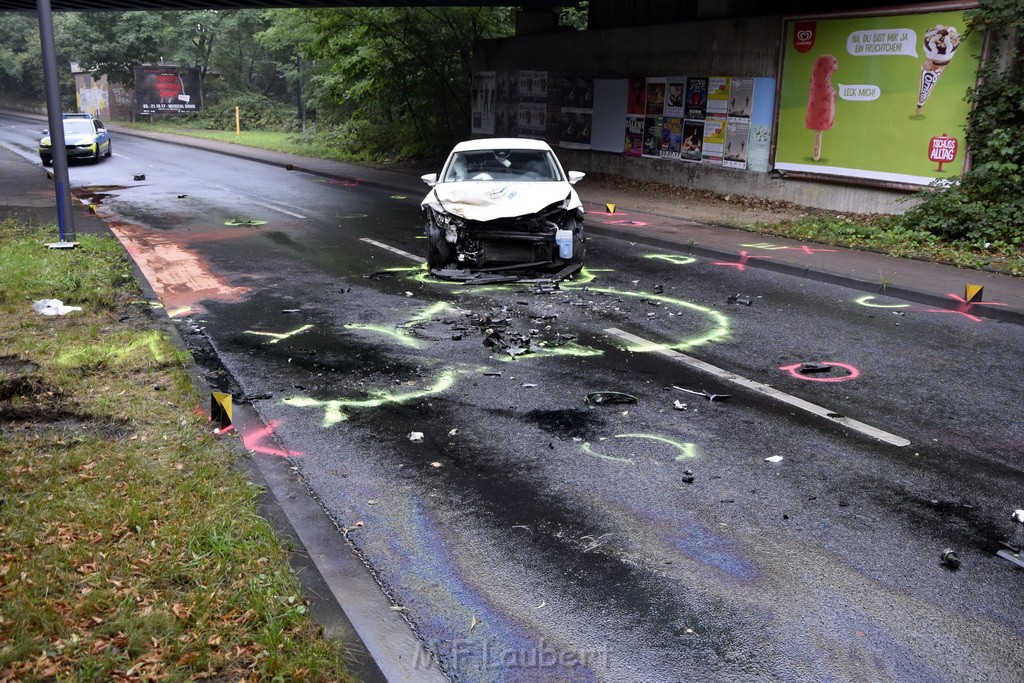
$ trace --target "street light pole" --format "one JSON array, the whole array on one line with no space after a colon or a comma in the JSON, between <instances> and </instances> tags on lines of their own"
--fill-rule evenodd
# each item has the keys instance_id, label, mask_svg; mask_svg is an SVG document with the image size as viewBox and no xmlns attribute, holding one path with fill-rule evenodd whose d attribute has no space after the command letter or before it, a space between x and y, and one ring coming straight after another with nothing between
<instances>
[{"instance_id":1,"label":"street light pole","mask_svg":"<svg viewBox=\"0 0 1024 683\"><path fill-rule=\"evenodd\" d=\"M37 9L40 29L40 33L51 150L57 205L58 228L60 241L46 246L53 248L70 248L75 246L75 232L71 201L69 178L63 123L53 26L50 0L37 0Z\"/></svg>"}]
</instances>

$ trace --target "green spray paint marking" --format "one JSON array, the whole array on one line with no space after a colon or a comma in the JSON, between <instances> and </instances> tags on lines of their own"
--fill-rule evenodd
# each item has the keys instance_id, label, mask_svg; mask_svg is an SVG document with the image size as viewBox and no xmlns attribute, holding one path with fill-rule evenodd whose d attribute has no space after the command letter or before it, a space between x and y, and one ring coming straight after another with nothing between
<instances>
[{"instance_id":1,"label":"green spray paint marking","mask_svg":"<svg viewBox=\"0 0 1024 683\"><path fill-rule=\"evenodd\" d=\"M379 325L355 323L349 323L342 326L346 329L374 332L387 336L404 346L412 348L420 348L420 342L401 329L394 329Z\"/></svg>"},{"instance_id":2,"label":"green spray paint marking","mask_svg":"<svg viewBox=\"0 0 1024 683\"><path fill-rule=\"evenodd\" d=\"M867 295L854 299L855 302L866 307L881 308L887 308L891 309L898 308L906 308L910 306L909 304L893 304L889 305L873 303L871 302L876 298L871 295Z\"/></svg>"},{"instance_id":3,"label":"green spray paint marking","mask_svg":"<svg viewBox=\"0 0 1024 683\"><path fill-rule=\"evenodd\" d=\"M282 401L285 405L302 408L318 407L324 410L323 428L327 428L348 419L345 409L351 410L380 407L386 404L401 404L444 392L453 386L459 373L455 371L444 371L432 386L424 389L403 393L393 393L377 389L368 390L372 398L360 399L339 399L322 401L308 397L299 397L289 398Z\"/></svg>"},{"instance_id":4,"label":"green spray paint marking","mask_svg":"<svg viewBox=\"0 0 1024 683\"><path fill-rule=\"evenodd\" d=\"M676 265L686 265L691 264L697 261L696 257L665 254L646 254L643 258L650 259L654 259L663 260Z\"/></svg>"},{"instance_id":5,"label":"green spray paint marking","mask_svg":"<svg viewBox=\"0 0 1024 683\"><path fill-rule=\"evenodd\" d=\"M632 433L616 435L612 438L630 438L654 440L671 446L677 449L678 453L674 458L675 463L697 457L697 445L687 442L679 442L662 436L646 434ZM608 461L634 464L633 458L624 458L606 455L595 450L589 443L585 442L581 447L584 452L594 457Z\"/></svg>"},{"instance_id":6,"label":"green spray paint marking","mask_svg":"<svg viewBox=\"0 0 1024 683\"><path fill-rule=\"evenodd\" d=\"M312 324L307 324L293 331L285 333L276 333L257 331L245 331L246 334L258 335L272 337L271 341L265 342L268 344L275 344L285 339L289 338L314 327Z\"/></svg>"},{"instance_id":7,"label":"green spray paint marking","mask_svg":"<svg viewBox=\"0 0 1024 683\"><path fill-rule=\"evenodd\" d=\"M404 346L417 349L421 347L420 341L411 335L408 330L430 321L430 319L449 308L449 304L445 302L437 302L426 307L412 318L393 329L380 325L357 323L349 323L344 325L344 329L349 329L374 332L390 337Z\"/></svg>"},{"instance_id":8,"label":"green spray paint marking","mask_svg":"<svg viewBox=\"0 0 1024 683\"><path fill-rule=\"evenodd\" d=\"M590 288L589 291L604 293L620 296L627 296L655 301L704 314L716 324L712 330L701 336L673 343L660 344L654 342L625 347L629 352L648 352L660 350L665 348L684 351L716 341L721 341L729 338L729 322L727 317L718 311L686 301L666 296L639 292L624 291L608 288Z\"/></svg>"}]
</instances>

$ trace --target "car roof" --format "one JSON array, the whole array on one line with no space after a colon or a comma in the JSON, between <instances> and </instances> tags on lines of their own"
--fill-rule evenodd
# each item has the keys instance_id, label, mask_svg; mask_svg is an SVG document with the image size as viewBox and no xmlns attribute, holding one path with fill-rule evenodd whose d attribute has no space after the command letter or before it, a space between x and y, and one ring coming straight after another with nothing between
<instances>
[{"instance_id":1,"label":"car roof","mask_svg":"<svg viewBox=\"0 0 1024 683\"><path fill-rule=\"evenodd\" d=\"M453 148L453 152L488 150L501 149L521 149L552 150L545 141L527 138L483 138L460 142Z\"/></svg>"}]
</instances>

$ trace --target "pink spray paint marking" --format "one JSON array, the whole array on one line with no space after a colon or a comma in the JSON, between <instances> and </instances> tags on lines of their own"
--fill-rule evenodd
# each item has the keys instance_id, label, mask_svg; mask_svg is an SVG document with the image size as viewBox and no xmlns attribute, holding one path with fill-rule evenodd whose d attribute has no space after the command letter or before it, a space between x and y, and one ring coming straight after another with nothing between
<instances>
[{"instance_id":1,"label":"pink spray paint marking","mask_svg":"<svg viewBox=\"0 0 1024 683\"><path fill-rule=\"evenodd\" d=\"M243 443L246 449L257 452L282 457L290 457L301 456L302 452L294 452L260 445L260 442L272 435L274 430L280 423L280 421L272 421L265 427L251 431L241 435Z\"/></svg>"},{"instance_id":2,"label":"pink spray paint marking","mask_svg":"<svg viewBox=\"0 0 1024 683\"><path fill-rule=\"evenodd\" d=\"M740 258L738 262L715 262L714 265L734 267L741 272L745 271L748 260L752 258L765 259L770 259L773 257L767 256L750 256L747 251L740 251L739 254Z\"/></svg>"},{"instance_id":3,"label":"pink spray paint marking","mask_svg":"<svg viewBox=\"0 0 1024 683\"><path fill-rule=\"evenodd\" d=\"M827 365L845 369L849 374L845 376L837 377L817 377L804 374L799 372L802 363L785 366L780 366L780 370L788 372L794 377L805 381L826 382L832 383L848 381L859 377L860 373L859 369L851 365L842 363L832 362L823 362Z\"/></svg>"},{"instance_id":4,"label":"pink spray paint marking","mask_svg":"<svg viewBox=\"0 0 1024 683\"><path fill-rule=\"evenodd\" d=\"M955 310L943 309L931 309L927 312L938 313L948 313L959 314L975 322L983 322L982 318L970 313L973 306L981 306L985 305L992 306L1005 306L1008 304L996 302L969 302L965 299L955 294L947 293L947 296L959 302L959 306Z\"/></svg>"},{"instance_id":5,"label":"pink spray paint marking","mask_svg":"<svg viewBox=\"0 0 1024 683\"><path fill-rule=\"evenodd\" d=\"M336 185L344 187L354 187L358 186L361 180L359 177L355 179L333 179L329 181L331 185Z\"/></svg>"}]
</instances>

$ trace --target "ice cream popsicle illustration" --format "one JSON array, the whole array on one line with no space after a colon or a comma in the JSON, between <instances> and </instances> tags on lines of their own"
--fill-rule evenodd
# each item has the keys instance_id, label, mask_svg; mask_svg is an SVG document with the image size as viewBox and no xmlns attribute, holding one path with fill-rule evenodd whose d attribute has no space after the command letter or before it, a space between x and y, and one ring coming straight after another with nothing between
<instances>
[{"instance_id":1,"label":"ice cream popsicle illustration","mask_svg":"<svg viewBox=\"0 0 1024 683\"><path fill-rule=\"evenodd\" d=\"M820 161L823 131L832 129L834 124L836 92L831 82L832 74L838 69L838 61L836 57L830 54L821 54L816 60L812 69L805 122L805 128L816 131L815 141L812 156L815 161Z\"/></svg>"},{"instance_id":2,"label":"ice cream popsicle illustration","mask_svg":"<svg viewBox=\"0 0 1024 683\"><path fill-rule=\"evenodd\" d=\"M942 25L937 25L925 32L923 40L925 59L922 65L918 98L915 114L919 116L922 109L944 70L948 66L960 44L960 37L956 28Z\"/></svg>"}]
</instances>

